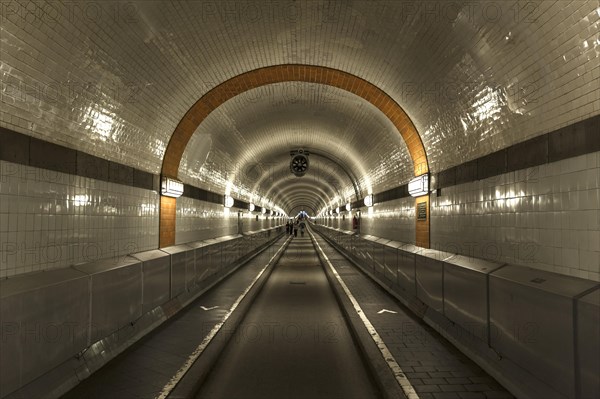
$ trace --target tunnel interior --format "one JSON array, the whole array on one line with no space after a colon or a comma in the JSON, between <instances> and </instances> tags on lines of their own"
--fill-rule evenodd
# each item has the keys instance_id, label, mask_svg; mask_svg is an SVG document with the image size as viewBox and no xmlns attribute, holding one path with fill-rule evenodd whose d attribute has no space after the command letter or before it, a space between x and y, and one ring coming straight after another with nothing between
<instances>
[{"instance_id":1,"label":"tunnel interior","mask_svg":"<svg viewBox=\"0 0 600 399\"><path fill-rule=\"evenodd\" d=\"M492 347L492 333L482 338L499 356L530 372L561 395L571 397L598 396L598 363L590 354L599 347L600 325L597 318L600 266L600 6L594 1L318 1L88 1L68 2L12 0L0 4L1 41L0 56L0 293L2 317L1 396L43 390L55 372L71 382L94 372L103 346L118 348L129 339L170 318L196 295L277 242L286 230L285 225L305 212L310 218L311 239L324 241L385 283L393 269L393 295L411 295L423 305L412 310L435 325L438 312L455 324L453 311L470 313L468 300L458 311L451 284L458 284L470 294L485 286L478 322L511 330L511 345ZM512 300L512 289L522 294L524 309L536 300L531 292L549 292L573 302L553 315L545 306L523 313L492 313L493 304ZM538 315L573 329L557 336L562 350L544 340L518 340L543 324ZM40 339L28 346L20 344L56 322L74 336L58 343ZM454 275L454 266L481 272L474 264L496 270L479 283ZM536 364L526 353L551 354ZM301 169L293 174L293 160L301 153ZM64 321L77 316L74 331Z\"/></svg>"}]
</instances>

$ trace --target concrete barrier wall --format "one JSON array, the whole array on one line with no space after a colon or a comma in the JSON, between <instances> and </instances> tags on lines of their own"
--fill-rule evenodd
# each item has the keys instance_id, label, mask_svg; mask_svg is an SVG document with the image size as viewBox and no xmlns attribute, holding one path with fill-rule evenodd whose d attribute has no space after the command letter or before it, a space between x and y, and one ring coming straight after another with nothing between
<instances>
[{"instance_id":1,"label":"concrete barrier wall","mask_svg":"<svg viewBox=\"0 0 600 399\"><path fill-rule=\"evenodd\" d=\"M284 231L281 226L238 235L191 243L78 265L68 268L28 274L0 281L1 326L0 353L0 397L55 397L72 386L82 377L93 372L132 343L131 337L139 338L171 316L204 289L225 276L255 253L279 237Z\"/></svg>"},{"instance_id":2,"label":"concrete barrier wall","mask_svg":"<svg viewBox=\"0 0 600 399\"><path fill-rule=\"evenodd\" d=\"M598 282L516 265L511 265L379 239L373 236L358 236L351 232L315 224L315 229L385 288L409 305L417 299L426 310L418 309L425 320L460 348L466 341L469 356L520 397L543 397L596 398L599 392L600 316L600 286ZM379 265L384 265L384 274L378 272Z\"/></svg>"}]
</instances>

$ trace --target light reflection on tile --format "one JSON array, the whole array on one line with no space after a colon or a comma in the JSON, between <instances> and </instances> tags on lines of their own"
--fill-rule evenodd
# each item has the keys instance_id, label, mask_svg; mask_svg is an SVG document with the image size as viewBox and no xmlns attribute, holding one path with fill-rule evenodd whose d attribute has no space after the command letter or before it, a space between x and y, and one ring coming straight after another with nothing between
<instances>
[{"instance_id":1,"label":"light reflection on tile","mask_svg":"<svg viewBox=\"0 0 600 399\"><path fill-rule=\"evenodd\" d=\"M441 197L432 196L431 209L431 246L438 249L457 248L464 254L533 267L600 281L600 181L595 177L600 176L600 169L593 160L600 158L600 153L593 153L465 184L443 188ZM588 164L594 167L586 169Z\"/></svg>"},{"instance_id":2,"label":"light reflection on tile","mask_svg":"<svg viewBox=\"0 0 600 399\"><path fill-rule=\"evenodd\" d=\"M596 2L528 2L535 7L533 15L515 14L514 2L495 2L500 18L493 20L465 5L453 20L438 12L446 2L428 2L435 9L408 15L399 1L339 3L333 16L318 2L297 2L302 11L294 16L287 15L283 5L257 0L252 5L261 16L247 15L242 7L226 12L207 15L203 2L133 2L135 14L114 13L114 2L89 2L103 10L97 20L69 14L69 3L11 1L21 11L2 16L2 97L1 126L158 174L168 140L180 119L196 100L221 82L246 71L274 64L303 63L338 68L370 81L391 95L407 112L422 135L431 169L435 172L597 114L600 44L597 33L600 16ZM411 168L401 144L395 143L396 137L372 134L389 130L379 116L344 93L298 85L283 85L279 93L272 87L232 101L214 114L189 154L188 177L203 181L205 189L224 188L228 182L251 194L269 189L268 182L257 188L251 179L231 173L250 162L269 162L279 152L301 144L305 126L311 139L329 137L321 150L330 150L354 169L363 191L379 191L405 182ZM572 231L583 225L594 234L598 225L599 158L588 157L548 166L538 182L525 184L519 172L506 175L506 181L471 183L440 208L437 242L445 243L456 226L478 228L481 233L502 241L524 239L516 227L536 230L540 224ZM65 184L27 180L2 184L2 243L67 240L65 232L73 228L73 246L85 239L107 241L109 225L117 229L117 238L130 237L140 207L145 230L155 235L155 200L138 193L121 193L118 186L87 180ZM555 260L539 264L565 268L561 249L547 245ZM29 7L56 7L57 18L26 12ZM281 114L274 109L314 123L281 123ZM524 213L510 225L503 225L511 209ZM579 253L579 264L593 264L595 255ZM33 269L33 255L26 255L24 268ZM209 128L219 128L220 140L207 143L215 137ZM212 162L195 177L204 158ZM549 216L541 219L526 216L537 211ZM38 223L48 236L36 236ZM246 124L264 122L264 129ZM339 187L343 197L351 188ZM597 278L598 271L589 271L588 276ZM182 216L182 235L187 228Z\"/></svg>"},{"instance_id":3,"label":"light reflection on tile","mask_svg":"<svg viewBox=\"0 0 600 399\"><path fill-rule=\"evenodd\" d=\"M189 242L198 241L216 237L238 234L238 209L233 209L229 212L221 205L184 197L180 197L177 201L176 222L176 244L181 244ZM247 211L243 211L241 218L241 232L255 231L266 228L274 227L282 224L282 219L274 218L254 212L250 215Z\"/></svg>"},{"instance_id":4,"label":"light reflection on tile","mask_svg":"<svg viewBox=\"0 0 600 399\"><path fill-rule=\"evenodd\" d=\"M276 64L301 63L331 67L350 72L381 87L404 107L423 138L432 170L438 171L598 113L598 11L596 2L529 2L533 9L523 14L510 2L495 2L498 18L487 17L480 4L466 5L450 17L445 11L445 1L433 1L411 13L398 1L339 3L334 16L319 2L298 2L299 13L289 16L286 5L256 0L247 6L259 13L244 13L245 7L224 8L207 14L204 2L129 2L127 12L115 13L113 2L90 2L96 13L73 16L70 5L50 1L36 2L38 11L52 7L53 14L27 12L33 3L16 1L10 4L23 12L8 13L3 20L3 60L1 71L4 84L0 125L158 174L169 137L188 108L212 87L245 71ZM286 92L266 91L249 99L251 114L261 97L271 97L277 106L295 105L308 120L313 108L301 103L308 100L331 110L331 102L339 101L342 108L359 110L359 104L337 94L287 85ZM365 161L366 174L359 177L382 187L411 169L399 153L379 151L382 158ZM236 127L231 113L218 111L217 119L235 136ZM257 117L275 123L278 113L261 111ZM344 111L330 117L339 126L344 126ZM232 153L215 151L217 163ZM77 12L86 10L84 1ZM387 179L388 171L397 168ZM381 170L377 165L388 162Z\"/></svg>"},{"instance_id":5,"label":"light reflection on tile","mask_svg":"<svg viewBox=\"0 0 600 399\"><path fill-rule=\"evenodd\" d=\"M0 161L0 247L2 254L0 258L0 278L22 273L66 267L75 264L152 249L158 247L158 194L152 191L71 175Z\"/></svg>"}]
</instances>

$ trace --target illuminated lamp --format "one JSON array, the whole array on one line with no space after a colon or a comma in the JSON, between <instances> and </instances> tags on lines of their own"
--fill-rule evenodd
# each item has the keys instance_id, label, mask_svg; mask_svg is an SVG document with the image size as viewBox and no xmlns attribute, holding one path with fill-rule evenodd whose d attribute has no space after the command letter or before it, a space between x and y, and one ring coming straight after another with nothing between
<instances>
[{"instance_id":1,"label":"illuminated lamp","mask_svg":"<svg viewBox=\"0 0 600 399\"><path fill-rule=\"evenodd\" d=\"M163 196L167 196L176 198L182 196L184 189L184 185L181 181L171 178L163 176L161 184L161 193Z\"/></svg>"}]
</instances>

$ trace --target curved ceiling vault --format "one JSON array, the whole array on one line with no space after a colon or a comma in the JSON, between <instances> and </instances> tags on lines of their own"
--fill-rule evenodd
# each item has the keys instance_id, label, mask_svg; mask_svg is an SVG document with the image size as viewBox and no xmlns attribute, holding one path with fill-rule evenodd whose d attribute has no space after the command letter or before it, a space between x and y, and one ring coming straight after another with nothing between
<instances>
[{"instance_id":1,"label":"curved ceiling vault","mask_svg":"<svg viewBox=\"0 0 600 399\"><path fill-rule=\"evenodd\" d=\"M300 189L315 199L315 202L321 203L321 210L340 196L331 188L332 184L326 180L316 178L313 176L306 176L302 178L296 178L292 176L295 180L287 178L274 181L272 185L273 188L266 193L266 197L272 200L272 201L280 206L287 212L285 204L291 190Z\"/></svg>"},{"instance_id":2,"label":"curved ceiling vault","mask_svg":"<svg viewBox=\"0 0 600 399\"><path fill-rule=\"evenodd\" d=\"M290 185L277 193L273 200L276 203L280 204L283 209L289 214L291 214L292 204L296 203L301 198L307 200L305 205L312 205L312 208L319 210L325 208L328 204L327 197L322 189L313 185L296 185L292 186Z\"/></svg>"},{"instance_id":3,"label":"curved ceiling vault","mask_svg":"<svg viewBox=\"0 0 600 399\"><path fill-rule=\"evenodd\" d=\"M188 2L128 1L128 18L114 18L114 3L91 1L99 18L73 18L67 3L40 0L26 5L52 18L30 20L31 12L6 14L2 26L3 63L1 69L3 86L0 126L153 173L160 173L169 138L191 106L200 98L209 99L210 106L180 127L192 136L197 117L242 96L232 97L257 85L236 85L244 74L276 65L307 64L347 72L379 87L407 111L421 136L431 169L434 173L536 136L573 121L581 115L597 115L597 64L600 45L597 35L600 13L596 2L580 0L567 2L547 1L515 3L507 1L457 2L434 1L429 4L399 0L332 2L326 0L266 2L262 0L223 2ZM306 89L301 95L280 97L283 103L299 103L316 95ZM386 176L367 178L388 186L403 180L392 173L386 184ZM200 158L205 157L211 141L210 136L195 150ZM232 90L219 98L212 89L225 85ZM365 163L364 170L354 169L360 180L371 169ZM591 27L586 30L567 30L564 25ZM261 114L257 100L247 111ZM176 142L177 151L188 151L183 141ZM569 89L575 80L586 83L574 90ZM177 174L177 165L170 165L168 173ZM42 27L52 34L38 35ZM392 163L404 164L406 160L396 159ZM269 81L283 81L280 75ZM86 0L78 2L84 10ZM361 191L369 184L360 183Z\"/></svg>"},{"instance_id":4,"label":"curved ceiling vault","mask_svg":"<svg viewBox=\"0 0 600 399\"><path fill-rule=\"evenodd\" d=\"M567 2L545 1L516 3L508 1L456 2L435 1L430 3L397 0L334 2L324 0L267 2L260 0L221 2L193 1L128 1L128 18L114 18L114 2L90 1L99 18L73 18L67 3L40 0L26 5L52 16L51 20L35 19L40 25L32 26L31 13L8 13L3 20L2 41L3 54L2 79L4 86L1 126L153 173L159 173L169 137L190 106L210 90L231 78L256 69L281 64L311 64L346 71L380 87L407 110L422 138L432 171L436 172L539 135L573 120L575 108L585 107L587 114L598 114L592 100L597 101L596 85L588 84L575 90L567 90L572 81L596 82L599 42L597 36L599 16L597 2L580 0ZM564 28L566 23L591 27L586 34ZM48 28L50 35L36 34L39 27ZM78 10L85 9L86 0L80 0ZM493 18L484 11L493 9Z\"/></svg>"},{"instance_id":5,"label":"curved ceiling vault","mask_svg":"<svg viewBox=\"0 0 600 399\"><path fill-rule=\"evenodd\" d=\"M215 186L226 184L225 193L229 192L238 177L237 194L255 195L247 188L241 188L248 171L265 162L280 166L288 162L290 150L305 147L314 148L320 158L331 153L343 163L332 162L341 173L349 176L356 175L356 169L369 170L360 174L363 179L369 179L385 159L393 159L405 147L410 157L413 173L420 174L428 171L426 155L420 138L414 126L402 108L382 90L365 80L340 70L310 65L277 65L247 72L228 80L209 91L191 107L175 129L164 156L162 174L177 178L188 143L214 111L219 112L221 127L205 133L197 132L198 141L191 147L204 146L209 139L213 146L205 159L195 159L199 172L195 175L200 179L212 175L204 166L217 165L216 176L203 183ZM382 146L387 150L373 152L377 160L370 159L371 165L361 165L368 150ZM189 175L197 168L190 168L190 161L187 156L182 175ZM368 118L356 119L362 107L362 115L383 120L375 124ZM270 96L252 90L269 86ZM350 186L357 195L360 183L350 180ZM241 123L236 119L236 108L248 110L242 113ZM363 182L368 193L372 192L371 181ZM243 95L241 99L227 107L227 101ZM266 137L251 133L272 130ZM323 101L323 93L329 90L329 102ZM395 165L394 169L406 170L405 165ZM210 160L211 155L220 157L218 162ZM191 153L198 157L199 150L191 149ZM262 167L261 174L270 173ZM347 122L355 120L354 127ZM251 116L254 120L243 120Z\"/></svg>"},{"instance_id":6,"label":"curved ceiling vault","mask_svg":"<svg viewBox=\"0 0 600 399\"><path fill-rule=\"evenodd\" d=\"M289 169L290 157L280 158L278 163L273 163L269 170L260 181L256 184L256 192L263 193L265 197L274 199L281 190L285 187L294 187L298 185L321 188L329 203L335 199L349 201L357 198L353 189L355 183L340 165L314 155L308 155L310 165L306 174L302 177L297 177L292 174Z\"/></svg>"},{"instance_id":7,"label":"curved ceiling vault","mask_svg":"<svg viewBox=\"0 0 600 399\"><path fill-rule=\"evenodd\" d=\"M234 97L212 112L195 131L185 150L179 170L179 177L187 183L205 187L216 192L224 192L250 202L259 202L260 197L271 199L271 192L281 184L288 185L307 180L317 181L325 186L327 204L334 199L349 201L373 191L383 190L412 176L410 156L402 139L386 116L370 103L351 93L330 86L300 82L282 82L253 89ZM290 151L301 148L308 150L311 166L307 175L299 180L289 172Z\"/></svg>"}]
</instances>

